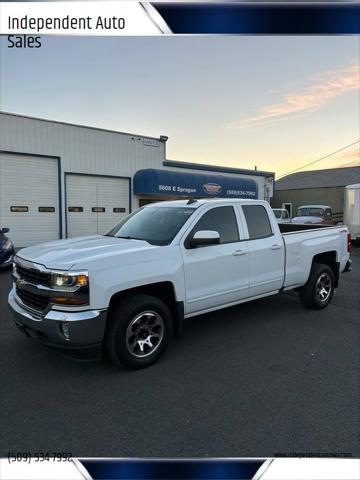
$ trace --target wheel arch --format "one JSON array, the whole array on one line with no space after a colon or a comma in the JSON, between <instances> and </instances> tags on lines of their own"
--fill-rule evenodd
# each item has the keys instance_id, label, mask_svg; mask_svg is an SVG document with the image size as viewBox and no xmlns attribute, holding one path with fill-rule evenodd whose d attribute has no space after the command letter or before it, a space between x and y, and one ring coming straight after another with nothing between
<instances>
[{"instance_id":1,"label":"wheel arch","mask_svg":"<svg viewBox=\"0 0 360 480\"><path fill-rule=\"evenodd\" d=\"M109 304L109 311L111 311L113 305L130 295L145 294L153 296L163 301L168 307L172 313L174 325L174 332L177 336L181 336L182 332L184 315L184 303L176 299L175 287L173 283L169 281L165 281L142 285L117 292L111 296Z\"/></svg>"},{"instance_id":2,"label":"wheel arch","mask_svg":"<svg viewBox=\"0 0 360 480\"><path fill-rule=\"evenodd\" d=\"M335 281L335 288L338 287L339 281L340 266L340 262L337 261L337 252L335 251L330 251L326 252L323 252L318 254L313 257L312 264L324 264L328 266L332 269L334 275Z\"/></svg>"}]
</instances>

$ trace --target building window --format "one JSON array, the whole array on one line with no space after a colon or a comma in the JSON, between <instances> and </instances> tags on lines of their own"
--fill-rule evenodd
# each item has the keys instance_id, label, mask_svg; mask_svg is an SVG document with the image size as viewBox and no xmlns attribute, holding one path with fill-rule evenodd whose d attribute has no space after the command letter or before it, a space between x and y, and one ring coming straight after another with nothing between
<instances>
[{"instance_id":1,"label":"building window","mask_svg":"<svg viewBox=\"0 0 360 480\"><path fill-rule=\"evenodd\" d=\"M263 206L259 205L243 205L242 208L244 213L248 228L249 235L249 239L255 239L267 237L273 234L271 226L268 215L266 210Z\"/></svg>"},{"instance_id":2,"label":"building window","mask_svg":"<svg viewBox=\"0 0 360 480\"><path fill-rule=\"evenodd\" d=\"M10 209L11 212L28 212L28 206L11 206Z\"/></svg>"},{"instance_id":3,"label":"building window","mask_svg":"<svg viewBox=\"0 0 360 480\"><path fill-rule=\"evenodd\" d=\"M75 206L70 206L69 208L68 206L68 211L71 212L83 212L83 207Z\"/></svg>"},{"instance_id":4,"label":"building window","mask_svg":"<svg viewBox=\"0 0 360 480\"><path fill-rule=\"evenodd\" d=\"M38 211L40 212L49 213L54 213L55 211L55 207L38 207Z\"/></svg>"},{"instance_id":5,"label":"building window","mask_svg":"<svg viewBox=\"0 0 360 480\"><path fill-rule=\"evenodd\" d=\"M97 213L104 213L105 211L105 207L92 207L92 212Z\"/></svg>"},{"instance_id":6,"label":"building window","mask_svg":"<svg viewBox=\"0 0 360 480\"><path fill-rule=\"evenodd\" d=\"M126 213L126 209L123 207L114 207L113 209L113 213Z\"/></svg>"}]
</instances>

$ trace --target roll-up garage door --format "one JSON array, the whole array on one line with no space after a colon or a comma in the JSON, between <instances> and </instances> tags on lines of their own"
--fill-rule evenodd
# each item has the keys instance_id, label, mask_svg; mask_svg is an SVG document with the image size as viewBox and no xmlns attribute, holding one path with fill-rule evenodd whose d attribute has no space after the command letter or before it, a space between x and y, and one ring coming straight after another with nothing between
<instances>
[{"instance_id":1,"label":"roll-up garage door","mask_svg":"<svg viewBox=\"0 0 360 480\"><path fill-rule=\"evenodd\" d=\"M23 247L47 241L59 239L60 234L59 227L59 207L58 164L57 159L8 153L0 155L0 226L10 228L9 236L13 241L16 247Z\"/></svg>"},{"instance_id":2,"label":"roll-up garage door","mask_svg":"<svg viewBox=\"0 0 360 480\"><path fill-rule=\"evenodd\" d=\"M66 199L67 233L68 237L82 236L96 234L103 234L107 232L117 223L129 213L129 183L128 179L87 175L82 175L66 174Z\"/></svg>"}]
</instances>

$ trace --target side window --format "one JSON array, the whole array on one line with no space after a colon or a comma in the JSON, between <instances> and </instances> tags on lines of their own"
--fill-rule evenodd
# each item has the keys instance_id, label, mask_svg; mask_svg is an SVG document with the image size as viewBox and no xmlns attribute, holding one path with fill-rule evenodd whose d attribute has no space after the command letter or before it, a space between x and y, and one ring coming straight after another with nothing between
<instances>
[{"instance_id":1,"label":"side window","mask_svg":"<svg viewBox=\"0 0 360 480\"><path fill-rule=\"evenodd\" d=\"M235 242L239 241L239 235L236 217L233 207L229 206L221 207L214 208L208 211L203 215L195 226L190 234L190 236L194 235L196 231L205 230L210 230L217 231L220 236L220 244Z\"/></svg>"},{"instance_id":2,"label":"side window","mask_svg":"<svg viewBox=\"0 0 360 480\"><path fill-rule=\"evenodd\" d=\"M331 210L330 209L326 209L325 212L325 216L327 217L331 217Z\"/></svg>"},{"instance_id":3,"label":"side window","mask_svg":"<svg viewBox=\"0 0 360 480\"><path fill-rule=\"evenodd\" d=\"M284 210L282 214L282 218L284 219L288 219L289 217L288 211L286 210Z\"/></svg>"},{"instance_id":4,"label":"side window","mask_svg":"<svg viewBox=\"0 0 360 480\"><path fill-rule=\"evenodd\" d=\"M265 208L261 205L243 205L242 207L247 224L249 233L249 239L254 239L267 237L273 234L271 226L267 212Z\"/></svg>"}]
</instances>

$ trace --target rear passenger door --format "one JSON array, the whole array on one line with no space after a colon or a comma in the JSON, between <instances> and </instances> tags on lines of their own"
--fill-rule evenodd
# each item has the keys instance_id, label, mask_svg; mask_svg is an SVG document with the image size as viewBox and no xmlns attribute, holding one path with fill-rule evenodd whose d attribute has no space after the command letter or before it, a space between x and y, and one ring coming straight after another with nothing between
<instances>
[{"instance_id":1,"label":"rear passenger door","mask_svg":"<svg viewBox=\"0 0 360 480\"><path fill-rule=\"evenodd\" d=\"M256 296L272 292L282 288L284 275L285 247L280 233L276 231L276 226L271 224L266 208L262 205L249 205L240 206L243 213L248 232L248 244L250 260L249 270L250 282L249 290L250 296Z\"/></svg>"},{"instance_id":2,"label":"rear passenger door","mask_svg":"<svg viewBox=\"0 0 360 480\"><path fill-rule=\"evenodd\" d=\"M240 301L248 296L249 284L249 259L247 242L242 240L244 236L243 228L238 228L237 214L231 205L210 208L198 219L182 241L181 249L183 257L186 292L185 314L189 314ZM199 230L210 230L217 231L220 236L220 243L216 245L210 245L194 248L186 248L186 238L191 237Z\"/></svg>"}]
</instances>

